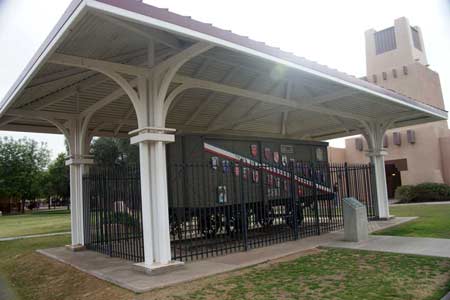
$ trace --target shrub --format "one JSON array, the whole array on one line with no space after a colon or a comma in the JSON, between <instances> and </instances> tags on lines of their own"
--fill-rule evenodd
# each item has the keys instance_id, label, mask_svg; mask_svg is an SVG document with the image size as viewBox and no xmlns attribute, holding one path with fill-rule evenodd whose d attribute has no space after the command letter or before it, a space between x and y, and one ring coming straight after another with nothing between
<instances>
[{"instance_id":1,"label":"shrub","mask_svg":"<svg viewBox=\"0 0 450 300\"><path fill-rule=\"evenodd\" d=\"M450 186L445 184L437 183L423 183L413 186L406 185L397 188L395 192L395 196L399 201L404 203L415 202L450 201Z\"/></svg>"},{"instance_id":2,"label":"shrub","mask_svg":"<svg viewBox=\"0 0 450 300\"><path fill-rule=\"evenodd\" d=\"M408 185L404 185L399 187L395 190L395 198L401 202L406 203L408 203L412 201L415 197L414 186Z\"/></svg>"}]
</instances>

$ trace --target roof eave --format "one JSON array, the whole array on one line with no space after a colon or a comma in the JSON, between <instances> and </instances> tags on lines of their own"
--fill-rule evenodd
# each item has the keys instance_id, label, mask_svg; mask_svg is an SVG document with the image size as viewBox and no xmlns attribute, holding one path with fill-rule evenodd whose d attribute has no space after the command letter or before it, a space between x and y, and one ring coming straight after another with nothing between
<instances>
[{"instance_id":1,"label":"roof eave","mask_svg":"<svg viewBox=\"0 0 450 300\"><path fill-rule=\"evenodd\" d=\"M31 59L25 67L11 87L0 101L0 118L12 103L16 96L19 95L22 90L31 79L33 75L37 73L40 68L46 61L66 33L68 28L73 25L74 21L81 17L85 7L85 0L73 0L63 14Z\"/></svg>"},{"instance_id":2,"label":"roof eave","mask_svg":"<svg viewBox=\"0 0 450 300\"><path fill-rule=\"evenodd\" d=\"M323 69L328 69L329 73L306 66L300 62L301 58L273 47L268 46L263 43L250 40L249 38L238 35L189 18L183 17L174 13L140 2L135 1L113 0L86 0L88 7L131 20L146 24L164 30L174 33L183 35L198 40L205 41L241 52L290 67L333 82L358 90L362 92L381 97L392 102L400 104L432 115L445 121L448 117L447 111L434 107L399 94L368 82L319 65ZM187 23L185 27L179 24L190 22L196 30L189 28ZM294 62L285 57L289 56ZM158 18L158 14L165 17ZM206 29L201 31L202 26ZM155 9L159 13L154 13ZM172 22L168 22L169 17ZM208 34L208 30L213 31Z\"/></svg>"},{"instance_id":3,"label":"roof eave","mask_svg":"<svg viewBox=\"0 0 450 300\"><path fill-rule=\"evenodd\" d=\"M192 29L187 26L183 27L175 22L158 19L148 13L150 6L140 2L116 0L73 0L64 14L53 29L4 98L0 104L0 118L32 77L46 61L62 39L70 26L87 11L86 7L106 13L145 24L181 35L208 42L287 66L330 81L373 95L377 96L431 115L439 119L446 120L448 116L446 111L428 105L414 100L356 78L349 76L342 78L344 74L324 67L327 70L319 70L306 66L299 61L294 62L285 57L290 54L279 50L279 54L276 49L229 32L211 26L216 34L214 35ZM223 32L228 39L221 38L216 32ZM136 6L145 8L148 10L136 11ZM170 13L173 19L180 18L177 14ZM191 21L198 25L203 23L196 21ZM134 11L126 9L133 6Z\"/></svg>"}]
</instances>

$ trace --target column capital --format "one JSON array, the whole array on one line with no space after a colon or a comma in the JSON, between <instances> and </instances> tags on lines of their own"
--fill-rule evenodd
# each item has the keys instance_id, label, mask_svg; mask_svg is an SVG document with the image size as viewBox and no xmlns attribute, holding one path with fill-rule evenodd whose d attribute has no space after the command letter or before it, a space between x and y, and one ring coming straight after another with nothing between
<instances>
[{"instance_id":1,"label":"column capital","mask_svg":"<svg viewBox=\"0 0 450 300\"><path fill-rule=\"evenodd\" d=\"M383 149L378 149L380 150L370 150L366 152L366 156L371 157L376 157L385 156L389 153L387 151Z\"/></svg>"},{"instance_id":2,"label":"column capital","mask_svg":"<svg viewBox=\"0 0 450 300\"><path fill-rule=\"evenodd\" d=\"M134 144L146 142L157 142L170 143L175 141L175 135L173 134L177 129L170 128L148 127L143 127L129 132L129 135L138 134L130 138L130 144Z\"/></svg>"},{"instance_id":3,"label":"column capital","mask_svg":"<svg viewBox=\"0 0 450 300\"><path fill-rule=\"evenodd\" d=\"M94 161L91 155L70 155L66 160L66 166L73 165L89 165L94 164Z\"/></svg>"}]
</instances>

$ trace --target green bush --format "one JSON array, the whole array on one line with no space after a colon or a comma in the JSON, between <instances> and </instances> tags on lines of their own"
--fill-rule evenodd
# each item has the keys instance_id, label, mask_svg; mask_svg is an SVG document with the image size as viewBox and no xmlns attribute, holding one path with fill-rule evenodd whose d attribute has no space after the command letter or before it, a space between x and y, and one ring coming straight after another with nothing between
<instances>
[{"instance_id":1,"label":"green bush","mask_svg":"<svg viewBox=\"0 0 450 300\"><path fill-rule=\"evenodd\" d=\"M423 183L413 186L406 185L396 188L395 195L396 199L403 203L414 202L422 202L445 201L450 201L450 186L445 184L435 183Z\"/></svg>"},{"instance_id":2,"label":"green bush","mask_svg":"<svg viewBox=\"0 0 450 300\"><path fill-rule=\"evenodd\" d=\"M404 185L399 187L395 190L395 198L401 202L404 203L408 203L412 201L415 197L414 186L408 185Z\"/></svg>"}]
</instances>

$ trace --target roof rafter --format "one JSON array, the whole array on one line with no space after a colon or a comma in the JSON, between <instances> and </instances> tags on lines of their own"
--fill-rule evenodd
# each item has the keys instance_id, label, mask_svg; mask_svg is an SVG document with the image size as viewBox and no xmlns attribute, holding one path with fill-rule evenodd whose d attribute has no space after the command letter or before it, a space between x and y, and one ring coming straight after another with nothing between
<instances>
[{"instance_id":1,"label":"roof rafter","mask_svg":"<svg viewBox=\"0 0 450 300\"><path fill-rule=\"evenodd\" d=\"M311 105L315 101L311 100L307 104L297 101L289 100L284 98L261 93L240 88L229 86L214 82L196 79L180 75L176 75L173 81L177 83L186 83L193 87L210 90L238 96L245 98L252 99L267 103L284 106L295 109L302 109L322 113L341 116L357 120L374 120L372 117L351 113L333 110L328 108ZM319 96L323 97L327 96L326 99L328 101L332 100L331 95ZM342 93L342 89L338 93Z\"/></svg>"},{"instance_id":2,"label":"roof rafter","mask_svg":"<svg viewBox=\"0 0 450 300\"><path fill-rule=\"evenodd\" d=\"M68 55L59 53L54 53L48 60L49 63L64 65L75 67L84 68L95 70L102 68L103 69L108 69L117 72L135 76L146 75L150 72L150 69L145 67L125 64L107 61L76 56L72 55Z\"/></svg>"},{"instance_id":3,"label":"roof rafter","mask_svg":"<svg viewBox=\"0 0 450 300\"><path fill-rule=\"evenodd\" d=\"M286 135L287 131L287 125L289 114L289 112L282 112L281 115L280 134L285 135ZM292 92L293 88L293 82L289 80L289 81L286 82L285 91L285 98L287 99L291 99Z\"/></svg>"},{"instance_id":4,"label":"roof rafter","mask_svg":"<svg viewBox=\"0 0 450 300\"><path fill-rule=\"evenodd\" d=\"M6 115L18 117L29 118L36 118L55 119L53 118L60 119L69 120L78 118L78 114L68 113L56 112L40 111L36 111L21 109L11 109L7 111Z\"/></svg>"},{"instance_id":5,"label":"roof rafter","mask_svg":"<svg viewBox=\"0 0 450 300\"><path fill-rule=\"evenodd\" d=\"M252 105L250 109L245 113L238 117L231 120L227 120L227 122L223 122L219 124L220 118L224 115L223 111L217 116L215 118L209 125L208 123L208 130L211 131L215 131L226 127L230 125L231 123L231 127L238 125L240 121L247 117L251 117L256 115L251 112L253 112L264 102L257 102L256 105ZM269 94L275 90L282 82L275 82L269 89L264 92L265 94ZM229 104L228 108L229 107L236 102L241 97L237 96L232 99L233 102Z\"/></svg>"},{"instance_id":6,"label":"roof rafter","mask_svg":"<svg viewBox=\"0 0 450 300\"><path fill-rule=\"evenodd\" d=\"M89 77L82 80L68 87L59 90L44 97L36 99L23 105L19 106L19 108L32 109L38 110L42 109L76 94L92 87L105 82L110 79L102 74L94 74Z\"/></svg>"},{"instance_id":7,"label":"roof rafter","mask_svg":"<svg viewBox=\"0 0 450 300\"><path fill-rule=\"evenodd\" d=\"M216 96L216 92L212 91L201 103L195 110L184 124L185 125L190 125L198 116L209 104L214 98ZM227 84L235 75L237 71L238 73L239 67L236 66L231 69L220 81L220 83Z\"/></svg>"},{"instance_id":8,"label":"roof rafter","mask_svg":"<svg viewBox=\"0 0 450 300\"><path fill-rule=\"evenodd\" d=\"M145 30L138 28L132 24L110 16L100 13L96 13L96 15L108 21L113 24L121 27L131 32L136 34L145 39L150 40L155 40L171 48L176 49L181 49L182 45L178 39L168 33L156 29L150 28L146 28Z\"/></svg>"},{"instance_id":9,"label":"roof rafter","mask_svg":"<svg viewBox=\"0 0 450 300\"><path fill-rule=\"evenodd\" d=\"M133 113L134 112L134 108L133 104L130 104L130 106L127 112L124 116L123 118L124 120L128 120ZM117 135L120 130L124 124L124 122L119 122L113 132L114 132L114 135Z\"/></svg>"}]
</instances>

